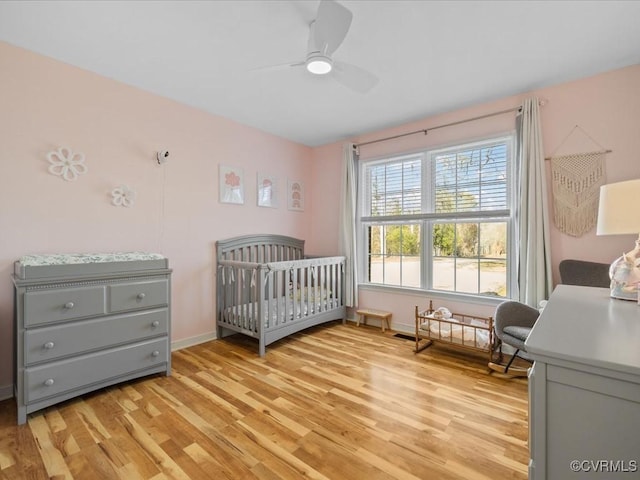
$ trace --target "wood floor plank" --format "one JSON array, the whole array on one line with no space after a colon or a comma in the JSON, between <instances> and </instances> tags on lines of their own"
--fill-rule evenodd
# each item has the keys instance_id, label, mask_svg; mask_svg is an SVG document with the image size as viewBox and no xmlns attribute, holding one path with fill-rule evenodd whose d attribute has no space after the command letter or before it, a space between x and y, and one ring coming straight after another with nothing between
<instances>
[{"instance_id":1,"label":"wood floor plank","mask_svg":"<svg viewBox=\"0 0 640 480\"><path fill-rule=\"evenodd\" d=\"M128 412L122 419L124 426L131 436L154 461L170 478L181 479L189 479L189 477L182 469L153 439L146 431L142 429L138 423L132 417Z\"/></svg>"},{"instance_id":2,"label":"wood floor plank","mask_svg":"<svg viewBox=\"0 0 640 480\"><path fill-rule=\"evenodd\" d=\"M486 357L437 345L414 355L414 343L368 326L341 325L338 321L296 334L270 346L265 357L258 357L256 341L238 335L194 346L172 353L172 376L154 375L100 390L29 415L28 425L15 426L15 404L11 401L0 402L0 479L118 479L147 480L215 478L221 480L296 480L300 478L391 480L418 479L445 480L526 479L528 458L527 381L487 373Z\"/></svg>"},{"instance_id":3,"label":"wood floor plank","mask_svg":"<svg viewBox=\"0 0 640 480\"><path fill-rule=\"evenodd\" d=\"M49 477L72 479L73 477L64 458L63 454L54 444L52 440L52 433L48 426L44 415L31 417L28 421L29 426L33 434L46 470Z\"/></svg>"},{"instance_id":4,"label":"wood floor plank","mask_svg":"<svg viewBox=\"0 0 640 480\"><path fill-rule=\"evenodd\" d=\"M10 436L6 436L1 438L0 439L0 471L7 469L17 463L16 453L14 450L15 440Z\"/></svg>"},{"instance_id":5,"label":"wood floor plank","mask_svg":"<svg viewBox=\"0 0 640 480\"><path fill-rule=\"evenodd\" d=\"M326 476L313 468L309 463L305 463L296 456L261 432L253 428L243 421L238 424L247 431L256 443L295 470L303 477L315 480L329 480Z\"/></svg>"}]
</instances>

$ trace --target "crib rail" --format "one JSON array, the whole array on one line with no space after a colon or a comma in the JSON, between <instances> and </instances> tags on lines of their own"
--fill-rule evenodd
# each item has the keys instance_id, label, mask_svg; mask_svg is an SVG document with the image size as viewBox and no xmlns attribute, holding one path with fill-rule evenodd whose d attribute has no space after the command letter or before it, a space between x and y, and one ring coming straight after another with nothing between
<instances>
[{"instance_id":1,"label":"crib rail","mask_svg":"<svg viewBox=\"0 0 640 480\"><path fill-rule=\"evenodd\" d=\"M338 256L265 263L247 262L232 260L218 260L217 281L217 317L218 325L251 336L262 338L263 330L268 331L283 327L329 310L344 307L344 296L343 273L345 257Z\"/></svg>"},{"instance_id":2,"label":"crib rail","mask_svg":"<svg viewBox=\"0 0 640 480\"><path fill-rule=\"evenodd\" d=\"M231 260L261 263L296 260L304 258L304 241L290 237L279 235L266 234L262 235L250 235L237 237L224 240L220 240L216 242L217 257L218 261L223 260Z\"/></svg>"}]
</instances>

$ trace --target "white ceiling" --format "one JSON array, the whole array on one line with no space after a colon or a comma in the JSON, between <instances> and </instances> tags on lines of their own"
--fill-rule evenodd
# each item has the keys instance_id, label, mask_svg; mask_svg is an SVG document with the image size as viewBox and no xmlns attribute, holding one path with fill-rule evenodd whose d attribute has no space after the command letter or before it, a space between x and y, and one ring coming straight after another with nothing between
<instances>
[{"instance_id":1,"label":"white ceiling","mask_svg":"<svg viewBox=\"0 0 640 480\"><path fill-rule=\"evenodd\" d=\"M319 1L23 1L0 1L0 39L102 75L309 146L317 146L448 111L635 64L640 64L640 1L385 1L343 0L339 2L353 12L352 27L333 58L363 67L379 77L379 84L367 94L355 93L329 77L313 77L302 68L275 70L257 68L305 59L310 21L314 20Z\"/></svg>"}]
</instances>

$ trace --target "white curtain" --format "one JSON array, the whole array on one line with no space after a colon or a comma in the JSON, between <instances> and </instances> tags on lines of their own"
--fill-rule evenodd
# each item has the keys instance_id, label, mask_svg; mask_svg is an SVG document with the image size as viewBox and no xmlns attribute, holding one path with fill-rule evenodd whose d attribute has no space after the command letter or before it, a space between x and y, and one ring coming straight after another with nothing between
<instances>
[{"instance_id":1,"label":"white curtain","mask_svg":"<svg viewBox=\"0 0 640 480\"><path fill-rule=\"evenodd\" d=\"M342 187L341 233L340 239L342 254L346 256L345 275L345 304L349 307L357 307L358 299L358 279L356 239L356 224L357 179L358 171L357 167L358 157L354 143L343 144L343 164Z\"/></svg>"},{"instance_id":2,"label":"white curtain","mask_svg":"<svg viewBox=\"0 0 640 480\"><path fill-rule=\"evenodd\" d=\"M518 293L520 301L534 307L538 307L540 300L547 300L552 290L552 281L547 192L542 135L539 111L539 101L536 97L525 100L521 112L517 117L516 126L517 137L516 142L517 207L516 214L517 235L516 242L518 253L517 273Z\"/></svg>"}]
</instances>

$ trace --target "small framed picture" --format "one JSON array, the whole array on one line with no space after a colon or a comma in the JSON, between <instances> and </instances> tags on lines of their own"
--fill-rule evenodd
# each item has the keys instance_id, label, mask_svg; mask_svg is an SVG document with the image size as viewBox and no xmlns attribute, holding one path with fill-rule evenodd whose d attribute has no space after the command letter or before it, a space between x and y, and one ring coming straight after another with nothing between
<instances>
[{"instance_id":1,"label":"small framed picture","mask_svg":"<svg viewBox=\"0 0 640 480\"><path fill-rule=\"evenodd\" d=\"M258 206L276 208L278 207L277 188L277 178L273 176L262 173L257 173L257 202Z\"/></svg>"},{"instance_id":2,"label":"small framed picture","mask_svg":"<svg viewBox=\"0 0 640 480\"><path fill-rule=\"evenodd\" d=\"M240 204L244 204L244 186L243 169L221 165L219 167L219 200L221 203Z\"/></svg>"},{"instance_id":3,"label":"small framed picture","mask_svg":"<svg viewBox=\"0 0 640 480\"><path fill-rule=\"evenodd\" d=\"M304 185L302 182L293 180L288 180L288 209L296 211L304 211Z\"/></svg>"}]
</instances>

